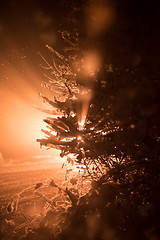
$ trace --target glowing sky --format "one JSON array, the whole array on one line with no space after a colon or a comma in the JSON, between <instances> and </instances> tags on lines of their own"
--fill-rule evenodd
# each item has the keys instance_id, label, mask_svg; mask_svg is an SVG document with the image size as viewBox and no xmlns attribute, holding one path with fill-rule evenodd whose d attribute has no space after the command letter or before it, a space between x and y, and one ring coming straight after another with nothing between
<instances>
[{"instance_id":1,"label":"glowing sky","mask_svg":"<svg viewBox=\"0 0 160 240\"><path fill-rule=\"evenodd\" d=\"M65 15L69 17L69 13L61 5L62 2L65 7L65 1L43 1L38 0L32 1L12 1L7 0L1 5L0 14L0 37L1 41L0 48L0 151L4 157L10 158L34 154L45 154L45 150L43 151L39 149L39 145L35 140L44 136L40 129L44 127L43 119L46 115L34 109L33 105L40 107L42 106L42 102L38 95L39 91L52 98L52 94L41 87L41 83L43 80L43 71L39 66L41 62L41 57L36 53L40 52L45 57L49 55L48 51L45 47L46 44L52 45L56 45L56 48L61 47L57 37L59 27ZM94 36L102 31L107 23L107 26L111 24L113 16L112 9L107 10L96 5L89 11L86 15L95 15L95 19L99 19L94 29L93 27L95 24L91 18L86 19L86 27L89 27ZM68 1L68 6L69 6L72 1ZM92 68L98 67L92 64ZM96 62L92 60L91 63ZM89 67L88 72L90 69L90 64Z\"/></svg>"},{"instance_id":2,"label":"glowing sky","mask_svg":"<svg viewBox=\"0 0 160 240\"><path fill-rule=\"evenodd\" d=\"M158 53L159 49L159 25L158 27L159 8L154 6L150 1L126 0L122 1L114 0L90 0L86 1L62 0L31 0L6 0L1 2L0 11L0 155L9 158L17 157L25 155L42 154L36 139L42 137L41 129L43 125L44 114L36 110L33 105L41 107L42 103L38 95L38 90L49 97L53 97L51 93L47 92L41 86L41 82L44 80L42 70L39 66L41 59L37 53L40 52L43 56L48 57L48 50L44 47L47 44L57 48L58 50L62 48L62 43L59 42L58 35L58 31L62 22L65 29L66 18L73 17L78 19L80 24L81 30L91 33L92 37L88 39L88 46L92 45L94 50L95 45L99 47L100 52L104 52L106 58L109 63L120 64L122 60L124 65L129 63L134 67L144 63L149 66L152 64L152 69L158 70L157 65L159 62ZM84 8L84 14L82 17L79 10L84 3L88 4L86 9ZM96 45L97 38L101 44ZM94 59L93 53L90 58ZM96 67L92 63L91 67ZM106 3L100 5L98 3Z\"/></svg>"},{"instance_id":3,"label":"glowing sky","mask_svg":"<svg viewBox=\"0 0 160 240\"><path fill-rule=\"evenodd\" d=\"M41 87L43 76L42 71L39 66L41 59L37 53L40 52L46 54L45 44L53 44L56 37L54 19L47 14L43 9L43 5L38 1L25 1L6 1L1 5L0 14L0 93L0 152L4 157L11 158L36 154L46 154L45 150L40 150L38 142L37 144L35 139L42 137L41 128L44 127L43 119L45 115L37 110L34 106L41 107L43 103L39 97L38 92L46 93L46 90Z\"/></svg>"}]
</instances>

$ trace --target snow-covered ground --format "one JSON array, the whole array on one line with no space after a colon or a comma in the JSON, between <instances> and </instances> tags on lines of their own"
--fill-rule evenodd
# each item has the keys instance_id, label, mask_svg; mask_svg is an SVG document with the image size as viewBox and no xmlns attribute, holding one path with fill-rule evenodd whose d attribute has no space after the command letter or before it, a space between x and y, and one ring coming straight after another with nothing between
<instances>
[{"instance_id":1,"label":"snow-covered ground","mask_svg":"<svg viewBox=\"0 0 160 240\"><path fill-rule=\"evenodd\" d=\"M44 156L39 155L35 155L33 156L24 158L16 159L6 159L8 160L3 159L3 162L1 159L0 168L0 174L2 173L17 172L33 170L48 169L53 169L59 167L63 164L64 160L60 157L56 155L57 156L48 155Z\"/></svg>"}]
</instances>

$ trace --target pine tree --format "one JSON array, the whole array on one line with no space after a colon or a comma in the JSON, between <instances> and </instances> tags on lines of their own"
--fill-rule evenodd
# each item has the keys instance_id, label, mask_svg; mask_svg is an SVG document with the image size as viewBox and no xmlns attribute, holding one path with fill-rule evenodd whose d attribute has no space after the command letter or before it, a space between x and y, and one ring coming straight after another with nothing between
<instances>
[{"instance_id":1,"label":"pine tree","mask_svg":"<svg viewBox=\"0 0 160 240\"><path fill-rule=\"evenodd\" d=\"M157 232L159 210L159 194L157 194L160 185L159 172L160 168L159 159L159 120L158 81L146 75L143 69L120 68L105 62L100 66L93 67L88 60L90 52L80 50L79 46L77 42L78 36L74 37L75 42L71 42L71 37L69 33L65 32L63 36L70 45L68 57L66 57L48 46L53 55L54 62L52 67L44 58L47 71L50 70L52 77L48 76L48 86L55 91L58 91L59 96L51 100L44 96L41 97L54 108L54 112L50 111L47 113L55 113L55 109L63 115L56 117L49 117L43 121L47 123L49 131L43 131L46 135L45 139L38 139L41 145L60 149L62 157L69 154L73 155L76 163L85 167L88 174L92 179L92 189L89 194L79 201L77 207L76 214L79 214L79 219L73 214L70 220L69 236L64 232L65 239L69 238L71 233L75 227L74 224L80 221L85 222L84 216L88 216L88 212L95 212L96 208L105 227L110 228L116 236L119 235L119 239L138 239L139 237L143 240L150 230ZM104 238L103 229L99 226L97 232L99 239ZM77 235L76 230L73 234Z\"/></svg>"}]
</instances>

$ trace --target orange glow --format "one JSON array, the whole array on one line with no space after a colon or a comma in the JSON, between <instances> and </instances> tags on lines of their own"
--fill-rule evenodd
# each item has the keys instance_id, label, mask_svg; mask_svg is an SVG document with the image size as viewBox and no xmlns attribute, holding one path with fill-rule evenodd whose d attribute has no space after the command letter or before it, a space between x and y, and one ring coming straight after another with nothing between
<instances>
[{"instance_id":1,"label":"orange glow","mask_svg":"<svg viewBox=\"0 0 160 240\"><path fill-rule=\"evenodd\" d=\"M83 78L85 77L86 82L88 78L89 77L94 77L97 73L99 70L101 63L101 58L100 53L96 50L90 50L85 53L83 58L74 62L74 66L80 77L81 76Z\"/></svg>"},{"instance_id":2,"label":"orange glow","mask_svg":"<svg viewBox=\"0 0 160 240\"><path fill-rule=\"evenodd\" d=\"M95 75L98 71L100 66L100 58L99 54L95 51L90 51L92 52L88 52L83 60L83 62L84 70L86 74L91 76Z\"/></svg>"},{"instance_id":3,"label":"orange glow","mask_svg":"<svg viewBox=\"0 0 160 240\"><path fill-rule=\"evenodd\" d=\"M87 23L88 31L95 35L97 35L104 31L104 30L109 28L112 24L114 20L115 16L115 11L109 6L104 5L106 4L101 3L101 1L99 1L96 3L91 5L88 10L87 13L88 19Z\"/></svg>"},{"instance_id":4,"label":"orange glow","mask_svg":"<svg viewBox=\"0 0 160 240\"><path fill-rule=\"evenodd\" d=\"M41 128L45 127L44 126L42 119L43 119L44 115L36 110L36 109L22 99L16 95L12 93L10 93L10 95L3 104L3 114L0 121L1 127L1 134L0 145L2 149L5 149L5 151L9 151L11 154L16 155L16 156L21 155L25 152L26 154L30 152L35 152L37 151L39 147L36 142L36 138L38 137L42 137L43 135L41 132Z\"/></svg>"},{"instance_id":5,"label":"orange glow","mask_svg":"<svg viewBox=\"0 0 160 240\"><path fill-rule=\"evenodd\" d=\"M6 81L0 83L0 134L0 152L5 156L11 158L33 155L46 155L46 149L40 149L40 145L36 141L37 138L42 138L45 136L41 131L42 127L44 129L46 124L42 120L46 118L46 114L39 111L33 105L40 107L47 108L43 106L42 99L38 95L38 90L41 89L38 73L35 72L30 65L26 63L25 67L26 73L24 75L13 66L7 67L6 71L7 73ZM32 79L32 85L28 78ZM43 88L42 91L46 91ZM57 150L51 150L54 152Z\"/></svg>"},{"instance_id":6,"label":"orange glow","mask_svg":"<svg viewBox=\"0 0 160 240\"><path fill-rule=\"evenodd\" d=\"M78 126L78 128L81 132L84 128L85 124L85 120L84 119L82 120L79 122L78 123L79 128Z\"/></svg>"},{"instance_id":7,"label":"orange glow","mask_svg":"<svg viewBox=\"0 0 160 240\"><path fill-rule=\"evenodd\" d=\"M78 115L78 127L81 132L84 128L86 120L87 112L88 114L89 103L91 99L92 95L91 90L87 89L84 92L83 90L79 96L80 101L81 99L82 106L81 111Z\"/></svg>"}]
</instances>

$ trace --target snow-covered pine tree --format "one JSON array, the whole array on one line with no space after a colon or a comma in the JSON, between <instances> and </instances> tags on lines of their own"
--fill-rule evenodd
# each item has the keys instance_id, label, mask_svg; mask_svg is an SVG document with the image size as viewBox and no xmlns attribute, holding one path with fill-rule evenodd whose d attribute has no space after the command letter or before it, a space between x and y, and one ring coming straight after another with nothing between
<instances>
[{"instance_id":1,"label":"snow-covered pine tree","mask_svg":"<svg viewBox=\"0 0 160 240\"><path fill-rule=\"evenodd\" d=\"M76 239L80 221L82 229L86 228L86 219L93 215L96 221L104 222L99 224L94 237L98 234L98 239L104 239L106 233L104 229L109 229L114 234L116 239L145 239L150 230L157 233L158 216L160 211L159 206L159 196L157 193L160 185L159 172L160 167L159 160L159 141L160 135L159 120L158 81L151 76L146 74L146 69L142 68L136 69L114 66L101 59L101 65L95 67L88 61L90 55L90 51L80 51L78 45L74 44L74 49L76 49L76 54L69 55L68 58L49 47L54 57L54 62L52 66L44 59L46 65L44 68L51 71L52 77L48 76L48 83L50 88L56 91L55 85L58 91L59 96L51 100L44 96L41 97L62 115L58 117L49 117L44 120L48 126L49 131L44 131L46 138L37 141L42 145L57 148L61 150L61 156L72 154L78 164L85 166L88 173L93 179L92 184L92 190L83 198L79 200L77 208L73 210L73 215L68 216L67 221L70 222L67 231L62 233L62 239L70 239L71 236ZM80 238L88 239L86 235Z\"/></svg>"},{"instance_id":2,"label":"snow-covered pine tree","mask_svg":"<svg viewBox=\"0 0 160 240\"><path fill-rule=\"evenodd\" d=\"M48 99L46 96L42 96L43 100L49 104L54 110L44 110L46 112L54 115L43 120L47 125L49 131L41 130L46 134L46 138L37 140L42 145L61 150L60 156L62 157L71 153L76 163L86 167L86 172L93 178L98 178L105 174L107 169L113 161L113 157L106 146L108 136L113 132L121 131L117 123L111 119L110 120L109 111L111 105L108 105L105 92L106 90L106 80L102 77L99 76L100 72L99 60L94 51L81 51L76 43L74 43L67 39L71 47L67 47L67 53L74 49L74 53L70 54L66 57L49 46L47 46L53 56L53 65L52 65L42 57L46 65L41 67L50 72L50 76L45 74L47 81L45 85L56 93L53 100ZM105 65L105 71L109 74L113 74L113 70L111 65ZM66 39L66 34L69 39L69 33L63 31L62 37ZM56 110L60 116L54 116Z\"/></svg>"}]
</instances>

